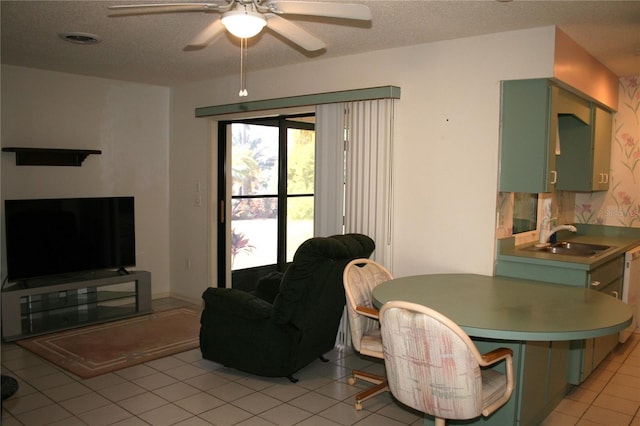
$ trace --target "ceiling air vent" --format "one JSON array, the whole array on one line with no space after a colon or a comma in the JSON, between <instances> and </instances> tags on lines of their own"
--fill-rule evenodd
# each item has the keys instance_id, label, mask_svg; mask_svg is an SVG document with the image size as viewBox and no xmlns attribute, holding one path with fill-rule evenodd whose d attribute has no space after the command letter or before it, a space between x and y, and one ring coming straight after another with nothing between
<instances>
[{"instance_id":1,"label":"ceiling air vent","mask_svg":"<svg viewBox=\"0 0 640 426\"><path fill-rule=\"evenodd\" d=\"M69 33L60 33L59 36L62 39L71 43L88 45L91 44L97 44L102 40L96 35L88 33L74 32Z\"/></svg>"}]
</instances>

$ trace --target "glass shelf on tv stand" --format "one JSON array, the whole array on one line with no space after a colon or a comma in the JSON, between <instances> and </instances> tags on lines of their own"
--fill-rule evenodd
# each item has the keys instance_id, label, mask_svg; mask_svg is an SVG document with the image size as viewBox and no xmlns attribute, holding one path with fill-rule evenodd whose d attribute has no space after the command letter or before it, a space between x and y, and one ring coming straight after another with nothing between
<instances>
[{"instance_id":1,"label":"glass shelf on tv stand","mask_svg":"<svg viewBox=\"0 0 640 426\"><path fill-rule=\"evenodd\" d=\"M45 285L25 286L15 286L3 290L3 338L10 340L96 323L147 313L151 311L150 274L144 271L138 271L125 275L110 271L78 277L74 280L55 278Z\"/></svg>"},{"instance_id":2,"label":"glass shelf on tv stand","mask_svg":"<svg viewBox=\"0 0 640 426\"><path fill-rule=\"evenodd\" d=\"M34 333L48 330L52 328L62 328L75 324L91 322L135 314L137 312L136 301L135 282L99 287L91 287L75 290L68 290L31 296L20 297L22 330Z\"/></svg>"}]
</instances>

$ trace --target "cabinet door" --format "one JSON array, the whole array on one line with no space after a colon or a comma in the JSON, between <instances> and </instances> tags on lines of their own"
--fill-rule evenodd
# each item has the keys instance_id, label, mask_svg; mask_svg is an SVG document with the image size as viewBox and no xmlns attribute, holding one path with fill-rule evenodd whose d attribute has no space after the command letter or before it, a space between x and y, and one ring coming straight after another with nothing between
<instances>
[{"instance_id":1,"label":"cabinet door","mask_svg":"<svg viewBox=\"0 0 640 426\"><path fill-rule=\"evenodd\" d=\"M549 358L550 365L549 370L549 383L548 387L549 391L548 401L547 402L554 406L565 396L570 386L568 382L569 372L569 361L570 341L553 341L551 344Z\"/></svg>"},{"instance_id":2,"label":"cabinet door","mask_svg":"<svg viewBox=\"0 0 640 426\"><path fill-rule=\"evenodd\" d=\"M593 136L593 166L592 191L603 191L608 189L609 185L610 160L611 150L612 128L612 114L608 111L603 109L596 105L593 105L593 119L594 123Z\"/></svg>"},{"instance_id":3,"label":"cabinet door","mask_svg":"<svg viewBox=\"0 0 640 426\"><path fill-rule=\"evenodd\" d=\"M618 344L618 334L612 334L612 335L600 337L594 339L593 361L594 369L601 363L604 359Z\"/></svg>"},{"instance_id":4,"label":"cabinet door","mask_svg":"<svg viewBox=\"0 0 640 426\"><path fill-rule=\"evenodd\" d=\"M593 171L592 166L593 161L592 142L592 115L590 102L578 96L560 88L556 99L558 118L558 132L556 165L558 170L558 178L556 189L561 190L587 191L591 189Z\"/></svg>"},{"instance_id":5,"label":"cabinet door","mask_svg":"<svg viewBox=\"0 0 640 426\"><path fill-rule=\"evenodd\" d=\"M504 81L502 87L501 125L500 192L518 192L537 193L553 191L557 177L555 167L555 157L557 126L557 115L552 99L558 88L552 85L545 79Z\"/></svg>"},{"instance_id":6,"label":"cabinet door","mask_svg":"<svg viewBox=\"0 0 640 426\"><path fill-rule=\"evenodd\" d=\"M582 374L581 381L586 380L593 371L595 367L594 362L594 339L586 339L585 342L585 346L584 350L583 359Z\"/></svg>"},{"instance_id":7,"label":"cabinet door","mask_svg":"<svg viewBox=\"0 0 640 426\"><path fill-rule=\"evenodd\" d=\"M569 341L537 341L535 342L526 342L525 349L521 391L519 424L524 425L540 424L553 408L563 399L569 388L568 379L569 369Z\"/></svg>"},{"instance_id":8,"label":"cabinet door","mask_svg":"<svg viewBox=\"0 0 640 426\"><path fill-rule=\"evenodd\" d=\"M522 379L522 394L520 399L522 402L520 409L520 424L526 425L533 424L538 424L542 419L536 418L540 412L544 412L544 408L547 401L549 366L549 354L550 342L546 341L526 342L524 369Z\"/></svg>"},{"instance_id":9,"label":"cabinet door","mask_svg":"<svg viewBox=\"0 0 640 426\"><path fill-rule=\"evenodd\" d=\"M601 291L607 290L608 291L618 291L619 295L622 279L624 272L624 256L618 256L595 269L590 271L587 278L588 280L588 288ZM619 282L617 286L609 288L610 285Z\"/></svg>"},{"instance_id":10,"label":"cabinet door","mask_svg":"<svg viewBox=\"0 0 640 426\"><path fill-rule=\"evenodd\" d=\"M608 189L610 161L612 122L612 114L596 105L592 105L590 109L591 113L590 125L574 114L560 114L558 120L560 154L557 158L558 180L556 189L582 192L603 191ZM585 99L584 103L589 104Z\"/></svg>"},{"instance_id":11,"label":"cabinet door","mask_svg":"<svg viewBox=\"0 0 640 426\"><path fill-rule=\"evenodd\" d=\"M593 369L593 339L589 339L585 340L573 340L569 342L569 366L568 383L575 385L580 385L591 373Z\"/></svg>"}]
</instances>

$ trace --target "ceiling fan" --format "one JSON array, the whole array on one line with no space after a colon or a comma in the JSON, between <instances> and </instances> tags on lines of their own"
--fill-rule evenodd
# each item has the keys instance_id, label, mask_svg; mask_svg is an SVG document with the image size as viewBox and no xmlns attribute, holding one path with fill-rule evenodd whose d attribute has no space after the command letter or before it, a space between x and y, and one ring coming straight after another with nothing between
<instances>
[{"instance_id":1,"label":"ceiling fan","mask_svg":"<svg viewBox=\"0 0 640 426\"><path fill-rule=\"evenodd\" d=\"M260 33L265 26L270 30L289 40L307 51L317 51L327 47L323 41L305 30L282 17L282 15L299 15L371 21L371 12L367 6L360 4L302 1L270 0L225 0L225 4L192 2L176 3L119 5L108 7L113 11L112 15L132 15L162 13L191 12L220 13L222 18L214 21L192 39L185 49L191 50L204 48L213 42L225 29L234 35L242 39L248 39Z\"/></svg>"}]
</instances>

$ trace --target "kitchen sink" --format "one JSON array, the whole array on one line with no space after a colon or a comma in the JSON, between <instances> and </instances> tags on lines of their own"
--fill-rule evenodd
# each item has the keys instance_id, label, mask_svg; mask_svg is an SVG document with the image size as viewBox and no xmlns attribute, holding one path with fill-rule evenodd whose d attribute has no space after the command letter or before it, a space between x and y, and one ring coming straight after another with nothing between
<instances>
[{"instance_id":1,"label":"kitchen sink","mask_svg":"<svg viewBox=\"0 0 640 426\"><path fill-rule=\"evenodd\" d=\"M535 251L543 253L547 253L572 256L589 257L596 256L613 247L610 246L593 244L582 243L567 241L555 243L545 247L536 247L535 245L524 249L526 251Z\"/></svg>"}]
</instances>

